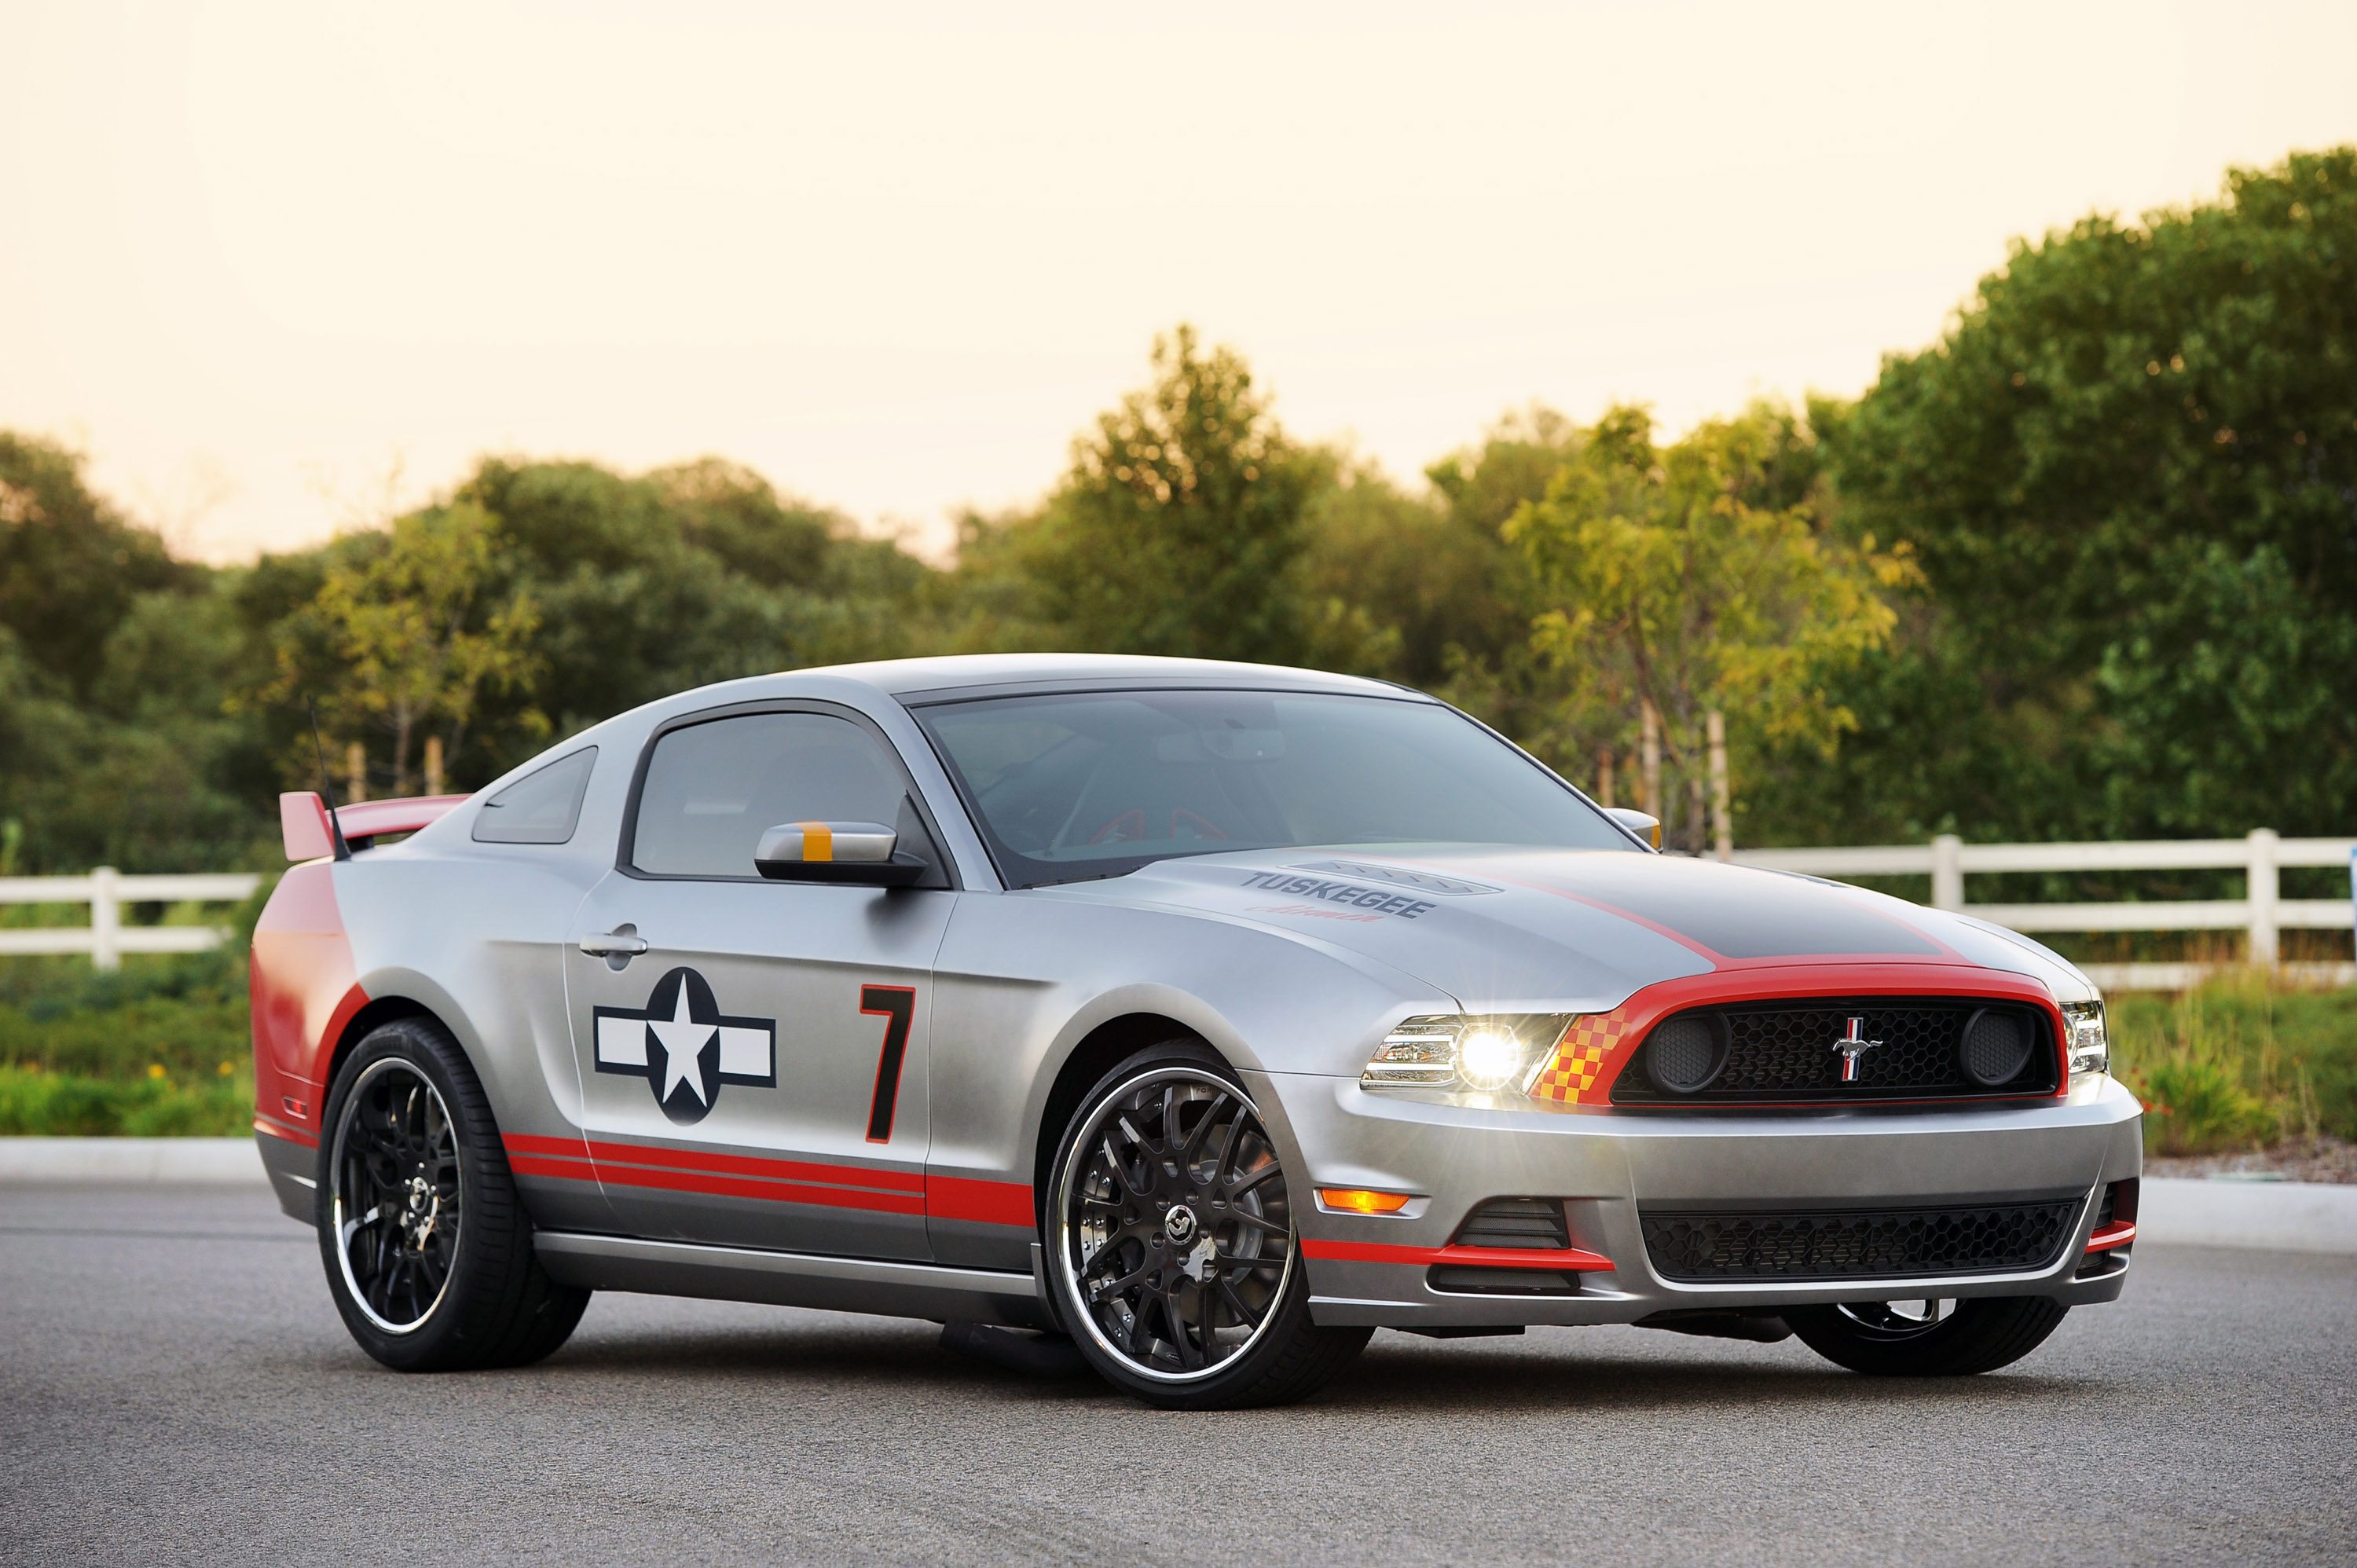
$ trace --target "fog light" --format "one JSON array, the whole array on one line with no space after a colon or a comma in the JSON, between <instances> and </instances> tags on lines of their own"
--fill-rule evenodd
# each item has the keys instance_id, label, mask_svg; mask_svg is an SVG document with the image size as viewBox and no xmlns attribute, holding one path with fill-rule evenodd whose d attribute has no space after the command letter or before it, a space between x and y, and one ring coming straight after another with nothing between
<instances>
[{"instance_id":1,"label":"fog light","mask_svg":"<svg viewBox=\"0 0 2357 1568\"><path fill-rule=\"evenodd\" d=\"M1458 1044L1458 1072L1466 1083L1476 1090L1493 1090L1501 1088L1514 1079L1523 1064L1523 1047L1513 1036L1491 1028L1471 1031Z\"/></svg>"}]
</instances>

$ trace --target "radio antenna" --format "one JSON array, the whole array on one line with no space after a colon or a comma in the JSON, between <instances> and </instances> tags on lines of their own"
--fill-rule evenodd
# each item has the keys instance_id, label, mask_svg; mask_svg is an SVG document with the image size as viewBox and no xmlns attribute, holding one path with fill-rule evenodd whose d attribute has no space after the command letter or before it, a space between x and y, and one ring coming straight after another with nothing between
<instances>
[{"instance_id":1,"label":"radio antenna","mask_svg":"<svg viewBox=\"0 0 2357 1568\"><path fill-rule=\"evenodd\" d=\"M306 704L314 737L322 792L328 808L328 815L335 860L343 861L351 859L351 852L340 827L338 806L325 754L313 700L307 694Z\"/></svg>"}]
</instances>

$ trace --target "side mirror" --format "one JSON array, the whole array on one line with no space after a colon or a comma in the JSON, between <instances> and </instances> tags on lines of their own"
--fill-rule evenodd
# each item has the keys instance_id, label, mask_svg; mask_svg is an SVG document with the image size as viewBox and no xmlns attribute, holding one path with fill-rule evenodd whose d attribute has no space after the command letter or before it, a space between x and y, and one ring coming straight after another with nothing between
<instances>
[{"instance_id":1,"label":"side mirror","mask_svg":"<svg viewBox=\"0 0 2357 1568\"><path fill-rule=\"evenodd\" d=\"M798 882L889 887L910 886L927 872L926 861L897 851L897 832L880 823L848 822L803 822L773 826L764 832L755 852L755 869L767 879Z\"/></svg>"},{"instance_id":2,"label":"side mirror","mask_svg":"<svg viewBox=\"0 0 2357 1568\"><path fill-rule=\"evenodd\" d=\"M1647 842L1657 852L1661 846L1661 824L1659 819L1644 812L1627 808L1607 808L1607 814Z\"/></svg>"}]
</instances>

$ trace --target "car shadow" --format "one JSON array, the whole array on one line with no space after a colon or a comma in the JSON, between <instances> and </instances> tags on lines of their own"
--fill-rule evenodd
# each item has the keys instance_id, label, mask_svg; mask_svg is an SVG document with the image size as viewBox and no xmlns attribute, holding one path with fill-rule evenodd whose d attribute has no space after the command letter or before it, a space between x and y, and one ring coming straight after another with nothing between
<instances>
[{"instance_id":1,"label":"car shadow","mask_svg":"<svg viewBox=\"0 0 2357 1568\"><path fill-rule=\"evenodd\" d=\"M1690 1355L1656 1350L1641 1356L1599 1355L1557 1340L1469 1355L1384 1336L1366 1357L1317 1398L1319 1405L1366 1412L1447 1410L1505 1413L1573 1408L1590 1413L1728 1410L1770 1403L1790 1407L1949 1404L1980 1405L2100 1391L2108 1386L2101 1380L2027 1369L1957 1378L1889 1378L1862 1376L1826 1363L1781 1356L1745 1361L1699 1347Z\"/></svg>"},{"instance_id":2,"label":"car shadow","mask_svg":"<svg viewBox=\"0 0 2357 1568\"><path fill-rule=\"evenodd\" d=\"M1573 1409L1592 1414L1728 1410L1770 1403L1803 1411L1816 1406L1979 1406L2100 1392L2112 1386L2103 1379L2024 1369L1970 1378L1877 1379L1769 1351L1775 1359L1747 1362L1706 1343L1686 1355L1650 1348L1641 1355L1598 1355L1560 1336L1523 1342L1480 1341L1479 1349L1385 1334L1366 1355L1299 1409L1361 1413L1454 1412L1503 1413ZM562 1380L620 1374L683 1376L719 1381L809 1382L1028 1403L1126 1402L1126 1397L1093 1378L1030 1377L942 1348L932 1326L881 1321L874 1326L627 1330L579 1340L528 1373Z\"/></svg>"},{"instance_id":3,"label":"car shadow","mask_svg":"<svg viewBox=\"0 0 2357 1568\"><path fill-rule=\"evenodd\" d=\"M945 1391L987 1392L1054 1401L1118 1396L1093 1377L1061 1378L1026 1376L942 1348L937 1326L880 1319L876 1326L777 1330L746 1327L611 1332L575 1341L542 1365L551 1376L662 1372L727 1380L754 1380L934 1387Z\"/></svg>"}]
</instances>

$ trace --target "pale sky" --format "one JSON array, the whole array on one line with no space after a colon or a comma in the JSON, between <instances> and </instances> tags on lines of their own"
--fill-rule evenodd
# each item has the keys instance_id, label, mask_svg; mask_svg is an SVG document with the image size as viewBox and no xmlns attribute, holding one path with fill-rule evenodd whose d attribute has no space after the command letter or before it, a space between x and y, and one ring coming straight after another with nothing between
<instances>
[{"instance_id":1,"label":"pale sky","mask_svg":"<svg viewBox=\"0 0 2357 1568\"><path fill-rule=\"evenodd\" d=\"M633 469L712 452L749 464L780 486L937 549L956 507L1028 501L1055 480L1074 431L1144 376L1152 335L1182 318L1247 353L1296 435L1351 441L1404 479L1534 398L1586 420L1616 398L1649 400L1672 429L1765 393L1862 390L1883 352L1927 344L2014 234L2214 195L2226 166L2357 139L2357 5L1583 4L1051 5L699 4L119 5L0 0L0 425L61 436L91 454L94 481L188 552L221 562L309 542L449 487L481 452L590 456Z\"/></svg>"}]
</instances>

